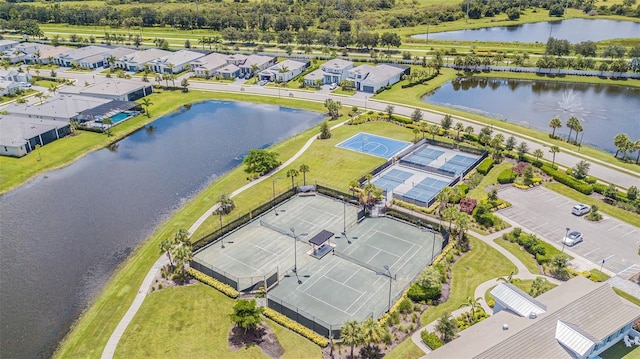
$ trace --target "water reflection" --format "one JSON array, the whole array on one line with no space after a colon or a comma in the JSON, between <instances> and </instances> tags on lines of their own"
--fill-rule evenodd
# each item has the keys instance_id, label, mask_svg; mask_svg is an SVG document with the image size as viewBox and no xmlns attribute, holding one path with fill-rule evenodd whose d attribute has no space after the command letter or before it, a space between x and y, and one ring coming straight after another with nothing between
<instances>
[{"instance_id":1,"label":"water reflection","mask_svg":"<svg viewBox=\"0 0 640 359\"><path fill-rule=\"evenodd\" d=\"M522 80L472 77L453 80L423 98L425 102L454 108L535 128L544 132L549 131L548 122L554 117L560 117L564 127L558 130L557 134L566 136L569 131L563 123L570 117L575 116L579 118L584 129L583 142L614 153L616 149L612 140L618 132L627 133L632 140L640 139L640 124L637 120L637 114L640 110L640 90L628 87L597 84L565 83L539 80Z\"/></svg>"}]
</instances>

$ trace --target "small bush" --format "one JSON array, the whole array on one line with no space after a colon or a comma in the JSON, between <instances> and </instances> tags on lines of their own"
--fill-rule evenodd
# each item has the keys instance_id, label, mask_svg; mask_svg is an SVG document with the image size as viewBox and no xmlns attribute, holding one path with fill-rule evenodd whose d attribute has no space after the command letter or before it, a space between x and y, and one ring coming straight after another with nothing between
<instances>
[{"instance_id":1,"label":"small bush","mask_svg":"<svg viewBox=\"0 0 640 359\"><path fill-rule=\"evenodd\" d=\"M505 169L499 174L497 179L498 183L503 184L512 183L517 174L516 172L510 169Z\"/></svg>"},{"instance_id":2,"label":"small bush","mask_svg":"<svg viewBox=\"0 0 640 359\"><path fill-rule=\"evenodd\" d=\"M421 332L421 338L424 343L431 349L434 350L444 345L443 341L434 333L429 332L425 330Z\"/></svg>"},{"instance_id":3,"label":"small bush","mask_svg":"<svg viewBox=\"0 0 640 359\"><path fill-rule=\"evenodd\" d=\"M234 299L238 297L238 291L228 285L223 283L196 270L192 268L187 269L187 273L193 277L197 280L214 288L218 290L229 297L234 298Z\"/></svg>"},{"instance_id":4,"label":"small bush","mask_svg":"<svg viewBox=\"0 0 640 359\"><path fill-rule=\"evenodd\" d=\"M411 312L413 308L413 306L410 300L406 298L401 301L398 307L399 312L403 314L407 314Z\"/></svg>"},{"instance_id":5,"label":"small bush","mask_svg":"<svg viewBox=\"0 0 640 359\"><path fill-rule=\"evenodd\" d=\"M477 204L477 200L472 198L464 198L462 199L461 199L459 207L460 207L460 211L469 214L471 214L475 208Z\"/></svg>"},{"instance_id":6,"label":"small bush","mask_svg":"<svg viewBox=\"0 0 640 359\"><path fill-rule=\"evenodd\" d=\"M494 160L490 158L487 158L481 162L477 167L476 169L478 173L485 175L490 171L494 164Z\"/></svg>"},{"instance_id":7,"label":"small bush","mask_svg":"<svg viewBox=\"0 0 640 359\"><path fill-rule=\"evenodd\" d=\"M495 300L494 299L490 299L487 301L487 305L491 308L494 308L495 302Z\"/></svg>"}]
</instances>

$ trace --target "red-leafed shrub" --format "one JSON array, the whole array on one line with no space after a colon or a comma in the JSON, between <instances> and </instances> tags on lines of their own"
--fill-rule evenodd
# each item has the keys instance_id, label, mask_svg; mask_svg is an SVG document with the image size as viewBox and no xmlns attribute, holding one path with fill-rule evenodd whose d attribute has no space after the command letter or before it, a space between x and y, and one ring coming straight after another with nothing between
<instances>
[{"instance_id":1,"label":"red-leafed shrub","mask_svg":"<svg viewBox=\"0 0 640 359\"><path fill-rule=\"evenodd\" d=\"M526 162L519 162L517 165L512 168L512 170L518 173L518 175L522 175L523 171L524 171L525 167L529 166L530 164Z\"/></svg>"},{"instance_id":2,"label":"red-leafed shrub","mask_svg":"<svg viewBox=\"0 0 640 359\"><path fill-rule=\"evenodd\" d=\"M460 202L460 211L464 212L468 214L471 214L477 204L477 200L476 199L468 198L462 198Z\"/></svg>"}]
</instances>

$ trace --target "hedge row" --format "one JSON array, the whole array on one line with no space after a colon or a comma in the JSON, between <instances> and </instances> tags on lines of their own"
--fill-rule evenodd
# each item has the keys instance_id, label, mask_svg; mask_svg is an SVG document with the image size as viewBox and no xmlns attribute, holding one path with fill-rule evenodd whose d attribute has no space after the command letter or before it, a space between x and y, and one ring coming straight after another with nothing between
<instances>
[{"instance_id":1,"label":"hedge row","mask_svg":"<svg viewBox=\"0 0 640 359\"><path fill-rule=\"evenodd\" d=\"M266 317L287 328L297 333L310 340L321 347L326 347L328 344L328 340L324 337L316 333L300 324L281 314L270 308L265 308L263 313Z\"/></svg>"},{"instance_id":2,"label":"hedge row","mask_svg":"<svg viewBox=\"0 0 640 359\"><path fill-rule=\"evenodd\" d=\"M506 169L499 173L499 174L497 179L498 183L503 184L512 183L515 178L517 175L517 173L511 169Z\"/></svg>"},{"instance_id":3,"label":"hedge row","mask_svg":"<svg viewBox=\"0 0 640 359\"><path fill-rule=\"evenodd\" d=\"M562 254L562 252L550 244L546 242L542 241L540 241L539 245L543 247L545 252L544 254L539 254L539 253L535 255L536 261L540 264L544 264L549 262L557 255Z\"/></svg>"},{"instance_id":4,"label":"hedge row","mask_svg":"<svg viewBox=\"0 0 640 359\"><path fill-rule=\"evenodd\" d=\"M490 158L486 158L478 165L476 169L479 174L485 175L490 171L494 164L494 160Z\"/></svg>"},{"instance_id":5,"label":"hedge row","mask_svg":"<svg viewBox=\"0 0 640 359\"><path fill-rule=\"evenodd\" d=\"M437 73L432 74L432 75L414 82L408 83L401 86L401 88L410 88L428 81L438 76L438 73Z\"/></svg>"},{"instance_id":6,"label":"hedge row","mask_svg":"<svg viewBox=\"0 0 640 359\"><path fill-rule=\"evenodd\" d=\"M434 333L425 330L421 332L421 338L422 340L430 349L435 350L440 347L444 345L444 342Z\"/></svg>"},{"instance_id":7,"label":"hedge row","mask_svg":"<svg viewBox=\"0 0 640 359\"><path fill-rule=\"evenodd\" d=\"M562 172L554 169L548 164L544 164L541 168L544 172L558 182L570 187L586 195L590 195L593 191L593 187L587 183L577 180Z\"/></svg>"},{"instance_id":8,"label":"hedge row","mask_svg":"<svg viewBox=\"0 0 640 359\"><path fill-rule=\"evenodd\" d=\"M197 280L214 288L218 290L229 297L235 299L238 297L238 291L232 287L219 281L196 270L192 268L186 269L189 274Z\"/></svg>"}]
</instances>

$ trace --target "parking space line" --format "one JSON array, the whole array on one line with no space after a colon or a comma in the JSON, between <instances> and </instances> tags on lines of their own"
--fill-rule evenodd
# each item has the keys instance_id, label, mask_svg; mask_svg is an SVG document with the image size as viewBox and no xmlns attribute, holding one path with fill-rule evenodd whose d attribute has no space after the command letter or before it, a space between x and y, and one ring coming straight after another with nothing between
<instances>
[{"instance_id":1,"label":"parking space line","mask_svg":"<svg viewBox=\"0 0 640 359\"><path fill-rule=\"evenodd\" d=\"M619 227L623 225L621 224L617 224L617 225L608 229L607 231L611 231L614 230L614 229Z\"/></svg>"},{"instance_id":2,"label":"parking space line","mask_svg":"<svg viewBox=\"0 0 640 359\"><path fill-rule=\"evenodd\" d=\"M534 231L541 227L542 227L548 224L548 222L546 222L544 223L532 228L533 231L534 229Z\"/></svg>"},{"instance_id":3,"label":"parking space line","mask_svg":"<svg viewBox=\"0 0 640 359\"><path fill-rule=\"evenodd\" d=\"M615 274L618 275L619 275L629 270L630 270L636 266L638 266L637 264L633 264L629 266L621 271Z\"/></svg>"},{"instance_id":4,"label":"parking space line","mask_svg":"<svg viewBox=\"0 0 640 359\"><path fill-rule=\"evenodd\" d=\"M566 205L572 201L565 201L560 204L554 207L558 208L561 207L562 207Z\"/></svg>"},{"instance_id":5,"label":"parking space line","mask_svg":"<svg viewBox=\"0 0 640 359\"><path fill-rule=\"evenodd\" d=\"M600 249L600 247L598 247L582 255L584 257L588 256L594 252Z\"/></svg>"},{"instance_id":6,"label":"parking space line","mask_svg":"<svg viewBox=\"0 0 640 359\"><path fill-rule=\"evenodd\" d=\"M636 232L638 230L634 229L633 230L621 236L621 237L625 237Z\"/></svg>"}]
</instances>

